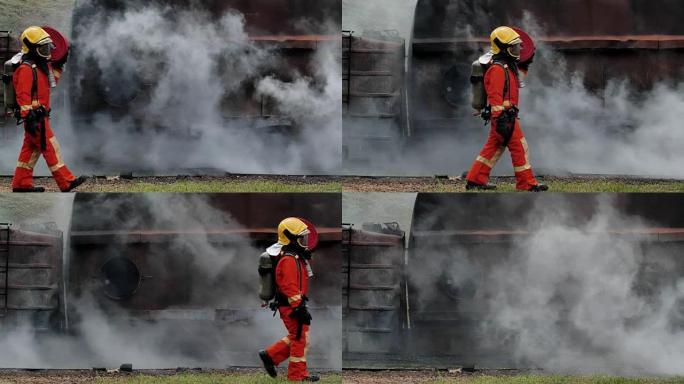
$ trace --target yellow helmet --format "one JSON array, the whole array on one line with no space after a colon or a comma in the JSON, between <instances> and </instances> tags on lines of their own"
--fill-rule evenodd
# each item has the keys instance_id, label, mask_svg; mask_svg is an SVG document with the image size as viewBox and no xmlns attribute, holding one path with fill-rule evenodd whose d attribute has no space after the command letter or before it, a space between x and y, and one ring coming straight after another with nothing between
<instances>
[{"instance_id":1,"label":"yellow helmet","mask_svg":"<svg viewBox=\"0 0 684 384\"><path fill-rule=\"evenodd\" d=\"M506 49L511 56L515 58L520 58L520 45L522 40L519 34L511 28L506 26L500 26L492 31L490 36L491 50L494 55L501 53L501 49Z\"/></svg>"},{"instance_id":2,"label":"yellow helmet","mask_svg":"<svg viewBox=\"0 0 684 384\"><path fill-rule=\"evenodd\" d=\"M307 248L308 244L304 244L308 239L306 235L310 232L306 223L300 219L295 217L288 217L280 222L278 226L278 243L284 245L288 245L295 236L302 247Z\"/></svg>"},{"instance_id":3,"label":"yellow helmet","mask_svg":"<svg viewBox=\"0 0 684 384\"><path fill-rule=\"evenodd\" d=\"M51 59L51 49L54 47L53 42L50 36L43 28L36 26L30 26L21 34L20 38L22 46L22 53L27 54L33 48L36 50L37 54L46 59Z\"/></svg>"}]
</instances>

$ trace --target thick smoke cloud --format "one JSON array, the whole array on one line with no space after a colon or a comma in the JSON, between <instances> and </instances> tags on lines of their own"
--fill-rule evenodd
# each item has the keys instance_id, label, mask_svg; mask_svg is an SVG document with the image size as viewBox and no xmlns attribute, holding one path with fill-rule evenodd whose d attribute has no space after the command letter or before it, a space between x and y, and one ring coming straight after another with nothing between
<instances>
[{"instance_id":1,"label":"thick smoke cloud","mask_svg":"<svg viewBox=\"0 0 684 384\"><path fill-rule=\"evenodd\" d=\"M517 357L545 369L564 372L595 372L619 374L683 374L684 370L679 363L684 357L682 312L684 301L684 276L677 274L671 279L666 270L676 268L673 249L644 246L639 243L643 238L601 235L617 228L646 229L638 218L624 216L607 200L584 226L570 227L563 223L563 217L569 214L562 209L545 209L544 219L534 216L528 225L534 232L529 238L515 245L511 261L491 271L493 297L490 302L495 327L515 334L514 349Z\"/></svg>"},{"instance_id":2,"label":"thick smoke cloud","mask_svg":"<svg viewBox=\"0 0 684 384\"><path fill-rule=\"evenodd\" d=\"M67 286L67 303L69 328L67 334L48 334L36 331L28 326L17 329L5 329L0 335L0 346L9 353L0 357L0 366L30 368L67 368L116 367L123 362L131 362L138 368L258 366L256 351L283 337L285 330L280 321L269 310L260 308L258 296L257 256L264 250L254 247L252 240L243 235L219 236L216 231L243 228L233 217L210 202L207 196L170 194L120 195L100 194L79 203L81 222L73 224L73 231L114 228L118 231L137 231L154 227L156 234L171 231L175 234L171 240L144 244L146 261L141 269L151 281L136 294L163 306L162 300L179 302L161 311L142 312L126 309L124 305L135 306L106 298L102 293L103 283L101 279L82 276ZM310 305L315 318L311 336L310 366L315 369L341 369L341 310L335 298L317 296L314 291ZM85 258L83 245L72 244L65 267L74 272L73 262L86 267L96 257L94 268L110 258L136 254L133 248L122 248L114 242L98 247L98 253ZM167 293L149 291L156 281L178 277L172 299ZM83 213L91 210L99 215L84 218ZM80 273L90 273L88 268L80 268Z\"/></svg>"},{"instance_id":3,"label":"thick smoke cloud","mask_svg":"<svg viewBox=\"0 0 684 384\"><path fill-rule=\"evenodd\" d=\"M536 202L516 230L529 232L529 236L520 234L505 242L440 242L436 236L432 247L424 241L409 255L409 264L418 257L422 261L411 268L413 287L411 299L414 306L441 304L459 312L451 321L454 328L467 327L459 332L466 339L454 346L476 342L473 348L461 351L465 359L481 366L496 364L521 368L538 368L557 373L594 373L628 375L680 375L684 373L680 362L684 357L684 276L678 256L681 249L680 243L656 242L644 232L659 225L622 212L614 197L603 195L586 220L577 220L577 207L561 198ZM456 230L441 218L442 231Z\"/></svg>"},{"instance_id":4,"label":"thick smoke cloud","mask_svg":"<svg viewBox=\"0 0 684 384\"><path fill-rule=\"evenodd\" d=\"M67 164L79 172L108 173L120 171L171 173L189 169L209 169L241 173L335 173L341 162L341 77L339 41L321 42L308 62L297 68L283 59L287 54L254 42L246 33L244 15L230 10L217 18L198 6L185 9L154 5L140 6L131 5L127 11L94 13L73 26L78 50L72 59L80 71L70 73L77 85L68 90L71 100L104 97L112 105L109 112L98 113L85 120L79 109L73 117L69 113L70 107L56 105L53 122L61 140ZM272 119L258 119L261 112L253 107L263 101ZM339 35L339 25L330 21L328 34ZM8 170L14 162L15 153L3 162ZM122 115L119 107L133 108Z\"/></svg>"},{"instance_id":5,"label":"thick smoke cloud","mask_svg":"<svg viewBox=\"0 0 684 384\"><path fill-rule=\"evenodd\" d=\"M684 138L676 112L684 109L684 86L679 79L655 84L650 90L639 90L627 80L627 74L618 75L599 92L589 90L585 84L585 73L570 69L563 57L546 45L538 43L535 61L526 80L527 87L521 90L521 125L529 143L531 164L542 174L554 174L575 173L633 175L679 178L684 177L684 172L678 164L684 162L678 143L684 142ZM463 107L453 111L453 129L444 129L443 133L406 139L406 145L393 144L393 148L383 148L382 156L367 155L371 164L360 166L350 163L344 167L355 173L372 174L459 174L468 169L485 141L488 131L481 120L470 116L469 84L464 76L463 93ZM417 67L408 69L419 83L430 83L435 94L442 86L440 82L450 65L442 62L440 67ZM516 23L535 37L546 36L546 27L528 13ZM388 16L410 21L408 11L390 1L372 2L380 9L393 9ZM375 29L371 20L364 24L364 18L354 16L354 10L362 6L351 3L346 4L352 16L345 26L351 25L361 29ZM354 129L371 132L384 122L371 120L358 123L350 120L345 122L345 131ZM512 174L509 156L504 154L493 174ZM474 25L487 25L494 22L487 13L476 13L471 20ZM456 26L453 35L470 36L469 25ZM453 65L469 65L472 58L455 56ZM426 110L412 110L413 117L433 113ZM403 36L409 44L410 33L404 33ZM440 15L434 15L436 22Z\"/></svg>"}]
</instances>

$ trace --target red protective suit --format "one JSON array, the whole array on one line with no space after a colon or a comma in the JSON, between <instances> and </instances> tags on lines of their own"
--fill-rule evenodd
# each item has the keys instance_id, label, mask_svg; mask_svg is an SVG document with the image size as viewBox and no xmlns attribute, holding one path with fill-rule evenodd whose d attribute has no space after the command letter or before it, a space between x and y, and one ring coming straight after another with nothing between
<instances>
[{"instance_id":1,"label":"red protective suit","mask_svg":"<svg viewBox=\"0 0 684 384\"><path fill-rule=\"evenodd\" d=\"M299 306L308 291L308 278L306 262L301 258L289 253L282 253L276 267L276 284L278 292L287 298L288 305L280 305L279 310L280 316L289 334L266 349L266 352L275 364L277 365L289 358L288 373L288 379L292 381L300 381L309 376L307 369L306 356L309 345L308 331L310 325L304 325L299 339L297 339L298 321L289 317L295 307Z\"/></svg>"},{"instance_id":2,"label":"red protective suit","mask_svg":"<svg viewBox=\"0 0 684 384\"><path fill-rule=\"evenodd\" d=\"M50 127L49 117L45 117L43 126L39 126L39 130L45 129L46 139L46 148L41 150L41 133L32 136L25 132L23 144L19 156L12 185L16 189L33 187L33 170L41 154L42 154L61 191L67 190L75 177L64 164L60 146ZM16 95L16 99L20 109L22 118L26 117L30 110L41 105L50 110L50 88L48 76L43 70L37 68L37 100L32 100L33 71L30 63L21 63L14 73L13 80ZM54 69L53 73L57 82L61 75L61 70Z\"/></svg>"},{"instance_id":3,"label":"red protective suit","mask_svg":"<svg viewBox=\"0 0 684 384\"><path fill-rule=\"evenodd\" d=\"M481 185L487 184L491 170L500 158L504 151L504 138L496 130L496 119L506 110L518 106L519 96L519 84L515 72L506 66L509 76L509 92L504 96L505 78L504 68L497 64L492 64L485 74L484 84L492 114L490 131L487 141L472 166L466 178L470 182ZM539 183L534 176L529 160L528 144L520 127L519 120L516 119L513 133L507 146L510 151L516 179L516 189L521 190L528 190Z\"/></svg>"}]
</instances>

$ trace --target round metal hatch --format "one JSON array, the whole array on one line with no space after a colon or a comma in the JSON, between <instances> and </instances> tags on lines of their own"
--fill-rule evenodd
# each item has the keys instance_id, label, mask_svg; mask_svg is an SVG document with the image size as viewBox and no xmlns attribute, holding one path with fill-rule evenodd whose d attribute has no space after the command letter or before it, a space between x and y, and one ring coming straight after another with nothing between
<instances>
[{"instance_id":1,"label":"round metal hatch","mask_svg":"<svg viewBox=\"0 0 684 384\"><path fill-rule=\"evenodd\" d=\"M114 107L124 107L130 105L138 96L142 89L142 81L135 69L128 66L124 63L114 61L106 68L104 68L98 82L98 89L100 94L106 103Z\"/></svg>"},{"instance_id":2,"label":"round metal hatch","mask_svg":"<svg viewBox=\"0 0 684 384\"><path fill-rule=\"evenodd\" d=\"M461 64L453 66L444 74L441 85L442 94L447 103L453 107L459 107L470 104L464 97L464 89L470 86L470 65L459 65Z\"/></svg>"},{"instance_id":3,"label":"round metal hatch","mask_svg":"<svg viewBox=\"0 0 684 384\"><path fill-rule=\"evenodd\" d=\"M141 284L142 276L138 267L132 260L122 257L114 257L107 260L101 268L103 283L103 290L106 296L115 300L122 300L130 297L135 294Z\"/></svg>"}]
</instances>

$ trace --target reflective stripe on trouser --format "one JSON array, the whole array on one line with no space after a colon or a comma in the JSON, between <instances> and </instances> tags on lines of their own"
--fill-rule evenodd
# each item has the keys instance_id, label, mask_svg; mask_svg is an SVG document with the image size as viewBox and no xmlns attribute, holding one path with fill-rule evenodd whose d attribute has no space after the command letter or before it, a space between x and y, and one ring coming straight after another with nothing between
<instances>
[{"instance_id":1,"label":"reflective stripe on trouser","mask_svg":"<svg viewBox=\"0 0 684 384\"><path fill-rule=\"evenodd\" d=\"M67 189L69 185L75 178L74 176L65 165L61 153L61 148L49 125L49 121L45 120L45 125L47 141L45 151L40 151L40 134L33 136L24 133L24 141L19 156L12 184L13 188L29 188L33 187L33 170L41 154L42 154L55 180L62 191Z\"/></svg>"},{"instance_id":2,"label":"reflective stripe on trouser","mask_svg":"<svg viewBox=\"0 0 684 384\"><path fill-rule=\"evenodd\" d=\"M538 184L534 176L532 168L529 161L529 152L527 143L518 121L516 121L515 128L507 147L510 152L516 178L516 188L519 190L527 190L532 186ZM504 151L502 136L496 132L494 122L490 129L488 139L472 166L466 178L469 181L478 184L486 184L489 180L491 170L497 163Z\"/></svg>"},{"instance_id":3,"label":"reflective stripe on trouser","mask_svg":"<svg viewBox=\"0 0 684 384\"><path fill-rule=\"evenodd\" d=\"M287 336L268 347L266 351L276 365L288 360L288 380L300 381L308 376L306 356L309 344L309 340L308 336L309 326L305 324L300 339L296 340L298 325L297 321L288 316L292 312L292 308L285 306L279 308L280 316L288 332Z\"/></svg>"}]
</instances>

